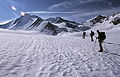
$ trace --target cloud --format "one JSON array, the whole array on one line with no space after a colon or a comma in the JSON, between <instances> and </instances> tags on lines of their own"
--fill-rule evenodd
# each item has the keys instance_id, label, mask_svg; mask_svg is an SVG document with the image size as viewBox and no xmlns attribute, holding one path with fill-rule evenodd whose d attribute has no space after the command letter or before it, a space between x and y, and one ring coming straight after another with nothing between
<instances>
[{"instance_id":1,"label":"cloud","mask_svg":"<svg viewBox=\"0 0 120 77\"><path fill-rule=\"evenodd\" d=\"M36 14L46 14L44 13L49 14L79 14L81 12L55 12L43 11L33 11L31 12L27 12L25 13Z\"/></svg>"},{"instance_id":2,"label":"cloud","mask_svg":"<svg viewBox=\"0 0 120 77\"><path fill-rule=\"evenodd\" d=\"M115 6L115 2L111 0L70 0L68 1L68 0L57 4L55 4L49 7L48 10L53 11L55 10L60 11L66 11L67 9L67 11L71 10L72 11L76 10L79 11L77 10L81 11L81 9L88 9L90 6L91 8L90 7L91 11L92 9L103 8L114 8L113 3ZM98 7L97 5L98 3Z\"/></svg>"},{"instance_id":3,"label":"cloud","mask_svg":"<svg viewBox=\"0 0 120 77\"><path fill-rule=\"evenodd\" d=\"M64 18L79 22L81 22L89 19L95 16L100 15L107 15L105 16L111 15L115 13L119 12L120 8L119 6L118 8L113 9L115 8L109 9L105 9L99 10L99 9L95 11L80 11L76 12L78 11L64 12L57 12L43 11L37 11L27 12L25 13L36 14L44 14L41 16L49 17L49 13L51 16L60 16Z\"/></svg>"},{"instance_id":4,"label":"cloud","mask_svg":"<svg viewBox=\"0 0 120 77\"><path fill-rule=\"evenodd\" d=\"M49 10L55 9L61 7L68 8L72 6L71 2L62 2L64 3L55 4L49 7Z\"/></svg>"},{"instance_id":5,"label":"cloud","mask_svg":"<svg viewBox=\"0 0 120 77\"><path fill-rule=\"evenodd\" d=\"M21 16L25 16L25 12L21 11L20 14Z\"/></svg>"},{"instance_id":6,"label":"cloud","mask_svg":"<svg viewBox=\"0 0 120 77\"><path fill-rule=\"evenodd\" d=\"M52 10L60 8L71 8L75 6L77 6L88 3L95 2L100 2L104 0L68 0L70 1L60 2L62 3L55 4L49 7L49 10Z\"/></svg>"},{"instance_id":7,"label":"cloud","mask_svg":"<svg viewBox=\"0 0 120 77\"><path fill-rule=\"evenodd\" d=\"M89 19L95 16L99 15L103 15L108 16L119 12L120 8L119 6L118 8L114 9L115 8L111 9L106 9L94 11L86 12L82 12L78 14L72 14L72 15L67 17L67 18L72 19L79 21L84 21Z\"/></svg>"},{"instance_id":8,"label":"cloud","mask_svg":"<svg viewBox=\"0 0 120 77\"><path fill-rule=\"evenodd\" d=\"M16 11L17 10L15 6L13 5L11 6L12 10Z\"/></svg>"},{"instance_id":9,"label":"cloud","mask_svg":"<svg viewBox=\"0 0 120 77\"><path fill-rule=\"evenodd\" d=\"M118 12L118 8L120 11L119 5L118 7L112 6L116 4L115 3L113 0L68 0L60 3L56 4L55 4L49 7L49 11L73 11L73 12L75 11L79 12L75 14L74 13L69 16L68 14L66 17L66 18L71 19L78 19L76 20L81 19L79 20L83 19L86 20L84 19L88 20L86 19L96 16L100 14L101 16L101 14L104 15L108 15L113 14L117 12Z\"/></svg>"}]
</instances>

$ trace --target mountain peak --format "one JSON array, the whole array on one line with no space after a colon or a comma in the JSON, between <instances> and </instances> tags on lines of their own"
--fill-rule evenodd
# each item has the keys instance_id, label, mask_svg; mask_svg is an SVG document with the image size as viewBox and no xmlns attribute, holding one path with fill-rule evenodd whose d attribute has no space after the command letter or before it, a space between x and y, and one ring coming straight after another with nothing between
<instances>
[{"instance_id":1,"label":"mountain peak","mask_svg":"<svg viewBox=\"0 0 120 77\"><path fill-rule=\"evenodd\" d=\"M65 20L61 17L56 17L56 19L63 20Z\"/></svg>"},{"instance_id":2,"label":"mountain peak","mask_svg":"<svg viewBox=\"0 0 120 77\"><path fill-rule=\"evenodd\" d=\"M107 16L97 15L99 16L95 17L89 21L92 22L94 24L98 23L102 23L103 21L106 17Z\"/></svg>"},{"instance_id":3,"label":"mountain peak","mask_svg":"<svg viewBox=\"0 0 120 77\"><path fill-rule=\"evenodd\" d=\"M60 23L64 22L64 19L61 17L52 17L45 20L53 23Z\"/></svg>"}]
</instances>

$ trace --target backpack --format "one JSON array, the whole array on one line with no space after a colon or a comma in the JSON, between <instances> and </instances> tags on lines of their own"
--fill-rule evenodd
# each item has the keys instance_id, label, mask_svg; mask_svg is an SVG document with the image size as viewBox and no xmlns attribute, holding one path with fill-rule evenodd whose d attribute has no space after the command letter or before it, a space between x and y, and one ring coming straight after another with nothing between
<instances>
[{"instance_id":1,"label":"backpack","mask_svg":"<svg viewBox=\"0 0 120 77\"><path fill-rule=\"evenodd\" d=\"M99 39L102 41L106 39L106 37L105 32L100 32L98 38Z\"/></svg>"}]
</instances>

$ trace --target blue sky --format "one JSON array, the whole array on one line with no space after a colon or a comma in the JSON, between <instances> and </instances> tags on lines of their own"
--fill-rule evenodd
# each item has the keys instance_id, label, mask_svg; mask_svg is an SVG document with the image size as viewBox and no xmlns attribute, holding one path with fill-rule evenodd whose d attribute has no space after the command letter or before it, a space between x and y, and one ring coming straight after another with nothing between
<instances>
[{"instance_id":1,"label":"blue sky","mask_svg":"<svg viewBox=\"0 0 120 77\"><path fill-rule=\"evenodd\" d=\"M90 18L101 14L102 15L110 15L115 13L120 12L119 9L120 11L120 0L0 0L0 22L9 20L17 17L20 16L19 13L21 11L27 12L33 14L37 15L43 18L46 18L56 16L60 16L66 19L69 19L74 21L81 22L86 20ZM11 6L13 6L18 10L13 10L12 11Z\"/></svg>"}]
</instances>

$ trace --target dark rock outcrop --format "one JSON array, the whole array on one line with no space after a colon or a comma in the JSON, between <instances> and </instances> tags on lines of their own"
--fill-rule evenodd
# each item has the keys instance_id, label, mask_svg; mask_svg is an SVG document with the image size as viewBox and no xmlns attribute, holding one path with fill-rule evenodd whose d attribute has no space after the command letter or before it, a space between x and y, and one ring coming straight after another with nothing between
<instances>
[{"instance_id":1,"label":"dark rock outcrop","mask_svg":"<svg viewBox=\"0 0 120 77\"><path fill-rule=\"evenodd\" d=\"M120 24L120 18L119 17L115 17L113 21L110 21L115 25L116 25Z\"/></svg>"},{"instance_id":2,"label":"dark rock outcrop","mask_svg":"<svg viewBox=\"0 0 120 77\"><path fill-rule=\"evenodd\" d=\"M104 16L98 15L100 16L98 16L90 21L91 22L94 24L98 23L102 23L103 21L106 17Z\"/></svg>"}]
</instances>

